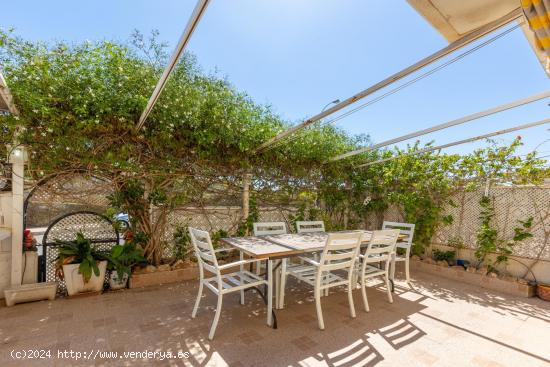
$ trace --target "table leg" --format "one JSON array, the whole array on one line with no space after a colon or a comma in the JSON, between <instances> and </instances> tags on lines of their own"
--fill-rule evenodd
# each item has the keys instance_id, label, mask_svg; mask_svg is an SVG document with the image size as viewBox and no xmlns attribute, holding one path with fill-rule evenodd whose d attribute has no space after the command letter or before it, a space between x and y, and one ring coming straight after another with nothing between
<instances>
[{"instance_id":1,"label":"table leg","mask_svg":"<svg viewBox=\"0 0 550 367\"><path fill-rule=\"evenodd\" d=\"M275 304L274 309L278 309L279 307L280 287L280 277L279 272L280 274L280 269L277 270L273 272L274 280L274 286ZM278 264L279 261L276 260Z\"/></svg>"},{"instance_id":2,"label":"table leg","mask_svg":"<svg viewBox=\"0 0 550 367\"><path fill-rule=\"evenodd\" d=\"M396 256L395 252L394 254L391 255L390 267L389 272L390 270L390 278L391 292L395 292L394 278L395 276L396 257Z\"/></svg>"},{"instance_id":3,"label":"table leg","mask_svg":"<svg viewBox=\"0 0 550 367\"><path fill-rule=\"evenodd\" d=\"M267 322L268 326L272 326L273 320L273 269L272 260L268 259L267 262Z\"/></svg>"},{"instance_id":4,"label":"table leg","mask_svg":"<svg viewBox=\"0 0 550 367\"><path fill-rule=\"evenodd\" d=\"M267 260L267 270L264 275L268 283L269 284L265 286L263 291L258 287L248 288L247 290L253 289L257 291L267 306L268 310L268 325L274 329L278 329L277 319L275 311L273 307L272 292L273 292L271 284L272 284L272 275L270 276L280 265L280 262L274 267L271 260Z\"/></svg>"}]
</instances>

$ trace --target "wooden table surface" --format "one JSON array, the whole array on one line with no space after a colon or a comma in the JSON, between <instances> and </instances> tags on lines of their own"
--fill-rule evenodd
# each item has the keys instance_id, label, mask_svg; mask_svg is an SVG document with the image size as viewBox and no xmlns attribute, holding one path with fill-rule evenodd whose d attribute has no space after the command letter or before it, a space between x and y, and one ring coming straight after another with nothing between
<instances>
[{"instance_id":1,"label":"wooden table surface","mask_svg":"<svg viewBox=\"0 0 550 367\"><path fill-rule=\"evenodd\" d=\"M315 252L320 251L324 248L328 234L327 232L315 232L313 233L289 234L258 236L223 238L220 241L230 246L238 249L250 256L260 259L272 257L280 257L291 256L311 252ZM360 230L354 231L345 231L339 232L363 232L362 242L365 244L369 242L372 235L372 231Z\"/></svg>"},{"instance_id":2,"label":"wooden table surface","mask_svg":"<svg viewBox=\"0 0 550 367\"><path fill-rule=\"evenodd\" d=\"M297 250L293 250L275 243L268 241L260 236L250 236L244 237L221 238L220 241L225 244L238 249L242 251L249 256L260 259L263 259L276 256L291 256L295 254L303 253L303 251Z\"/></svg>"}]
</instances>

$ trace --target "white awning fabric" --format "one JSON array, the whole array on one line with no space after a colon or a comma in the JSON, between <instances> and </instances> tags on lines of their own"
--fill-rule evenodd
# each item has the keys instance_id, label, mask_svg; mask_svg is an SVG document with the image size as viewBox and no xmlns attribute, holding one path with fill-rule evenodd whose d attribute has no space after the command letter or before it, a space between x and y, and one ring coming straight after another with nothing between
<instances>
[{"instance_id":1,"label":"white awning fabric","mask_svg":"<svg viewBox=\"0 0 550 367\"><path fill-rule=\"evenodd\" d=\"M447 41L452 42L482 26L495 20L521 7L521 0L412 0L407 0L409 4L435 28ZM524 18L522 27L526 37L541 65L550 77L550 71L547 67L547 59L546 55L537 45L535 37L527 22Z\"/></svg>"}]
</instances>

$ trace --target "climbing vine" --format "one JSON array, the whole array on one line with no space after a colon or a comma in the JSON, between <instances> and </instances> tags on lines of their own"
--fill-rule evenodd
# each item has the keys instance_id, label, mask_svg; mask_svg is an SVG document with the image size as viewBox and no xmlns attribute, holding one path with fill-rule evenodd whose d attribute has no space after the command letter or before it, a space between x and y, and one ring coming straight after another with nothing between
<instances>
[{"instance_id":1,"label":"climbing vine","mask_svg":"<svg viewBox=\"0 0 550 367\"><path fill-rule=\"evenodd\" d=\"M180 205L204 206L210 203L232 203L240 197L241 179L245 173L252 175L250 213L236 231L237 236L250 233L253 222L258 220L258 205L294 206L299 211L290 219L292 223L299 219L324 219L328 231L361 227L380 228L386 209L397 208L405 221L416 224L414 253L423 253L437 229L453 221L441 211L457 190L473 190L489 178L495 182L528 183L540 178L544 161L539 160L534 154L521 158L516 155L519 139L506 146L493 145L466 155L431 153L407 155L425 147L417 143L404 149L376 150L335 162L329 160L336 155L371 144L369 136L351 136L330 124L316 123L271 149L255 154L256 148L297 122L284 120L267 106L259 104L218 75L204 72L193 55L185 54L176 67L142 130L136 129L136 124L167 61L165 46L154 32L149 39L136 32L130 42L101 41L72 44L64 42L51 43L26 41L10 32L0 31L0 64L21 115L0 115L0 151L4 156L13 145L25 145L29 156L27 178L31 182L49 175L82 171L111 180L115 192L110 198L113 211L128 213L146 257L150 263L159 264L163 253L169 214ZM357 167L363 163L393 156L400 158L367 167ZM376 218L376 223L366 223L373 214Z\"/></svg>"}]
</instances>

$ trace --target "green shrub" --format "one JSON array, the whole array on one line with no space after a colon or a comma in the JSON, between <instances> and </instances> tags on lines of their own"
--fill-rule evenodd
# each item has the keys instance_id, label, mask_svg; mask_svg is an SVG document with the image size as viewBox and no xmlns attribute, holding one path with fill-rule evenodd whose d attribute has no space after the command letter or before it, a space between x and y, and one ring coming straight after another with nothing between
<instances>
[{"instance_id":1,"label":"green shrub","mask_svg":"<svg viewBox=\"0 0 550 367\"><path fill-rule=\"evenodd\" d=\"M454 263L455 255L456 257L456 252L454 251L443 251L436 249L434 249L432 253L433 257L434 260L439 261L446 261L450 264Z\"/></svg>"}]
</instances>

